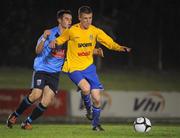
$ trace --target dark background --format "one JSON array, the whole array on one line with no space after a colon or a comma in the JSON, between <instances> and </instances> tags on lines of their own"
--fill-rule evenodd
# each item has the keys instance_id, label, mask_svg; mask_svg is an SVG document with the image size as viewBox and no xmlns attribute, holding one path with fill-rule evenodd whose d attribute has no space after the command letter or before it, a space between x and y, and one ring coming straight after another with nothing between
<instances>
[{"instance_id":1,"label":"dark background","mask_svg":"<svg viewBox=\"0 0 180 138\"><path fill-rule=\"evenodd\" d=\"M25 67L32 68L33 60L36 55L34 51L38 37L43 33L44 29L52 28L57 25L56 18L56 12L61 9L70 9L73 14L73 23L77 23L77 11L80 6L85 5L91 6L94 12L94 17L93 24L103 29L117 42L121 44L132 48L132 52L130 54L124 53L121 54L117 52L110 51L105 48L103 48L105 52L105 57L102 61L102 66L104 69L108 69L108 67L120 69L121 68L128 68L135 69L139 68L157 70L173 70L178 71L180 68L180 52L179 39L180 26L179 28L180 20L180 1L176 0L109 0L111 1L103 0L7 0L1 2L1 9L0 36L1 40L0 51L0 66L2 67L6 66L11 67Z\"/></svg>"}]
</instances>

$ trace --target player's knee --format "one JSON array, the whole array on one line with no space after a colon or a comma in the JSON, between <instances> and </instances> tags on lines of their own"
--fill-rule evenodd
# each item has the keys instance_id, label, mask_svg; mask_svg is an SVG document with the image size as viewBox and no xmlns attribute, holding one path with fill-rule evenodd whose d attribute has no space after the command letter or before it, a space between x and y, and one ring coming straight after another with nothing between
<instances>
[{"instance_id":1,"label":"player's knee","mask_svg":"<svg viewBox=\"0 0 180 138\"><path fill-rule=\"evenodd\" d=\"M43 95L41 102L44 107L46 107L50 106L53 102L53 98L55 97L51 96L46 96L44 97Z\"/></svg>"},{"instance_id":2,"label":"player's knee","mask_svg":"<svg viewBox=\"0 0 180 138\"><path fill-rule=\"evenodd\" d=\"M32 90L31 94L28 96L28 97L31 102L35 102L37 100L41 97L42 91L40 90Z\"/></svg>"},{"instance_id":3,"label":"player's knee","mask_svg":"<svg viewBox=\"0 0 180 138\"><path fill-rule=\"evenodd\" d=\"M79 82L78 87L80 87L80 89L81 89L83 94L86 95L90 93L90 85L87 80L83 79Z\"/></svg>"},{"instance_id":4,"label":"player's knee","mask_svg":"<svg viewBox=\"0 0 180 138\"><path fill-rule=\"evenodd\" d=\"M52 104L52 100L41 100L41 104L45 107L48 107Z\"/></svg>"},{"instance_id":5,"label":"player's knee","mask_svg":"<svg viewBox=\"0 0 180 138\"><path fill-rule=\"evenodd\" d=\"M49 103L51 102L42 100L41 103L44 107L47 107L51 104Z\"/></svg>"},{"instance_id":6,"label":"player's knee","mask_svg":"<svg viewBox=\"0 0 180 138\"><path fill-rule=\"evenodd\" d=\"M98 95L98 97L94 97L92 98L93 100L93 105L96 107L100 107L101 105L101 99Z\"/></svg>"},{"instance_id":7,"label":"player's knee","mask_svg":"<svg viewBox=\"0 0 180 138\"><path fill-rule=\"evenodd\" d=\"M101 105L101 101L99 100L94 100L93 104L94 104L95 107L100 107Z\"/></svg>"},{"instance_id":8,"label":"player's knee","mask_svg":"<svg viewBox=\"0 0 180 138\"><path fill-rule=\"evenodd\" d=\"M82 93L86 95L90 93L90 86L88 85L86 85L82 87Z\"/></svg>"}]
</instances>

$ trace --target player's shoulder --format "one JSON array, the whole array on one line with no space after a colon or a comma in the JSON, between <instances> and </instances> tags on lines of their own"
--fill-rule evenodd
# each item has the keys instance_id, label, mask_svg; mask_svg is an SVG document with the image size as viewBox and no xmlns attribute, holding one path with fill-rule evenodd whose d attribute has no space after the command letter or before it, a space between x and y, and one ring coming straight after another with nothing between
<instances>
[{"instance_id":1,"label":"player's shoulder","mask_svg":"<svg viewBox=\"0 0 180 138\"><path fill-rule=\"evenodd\" d=\"M74 29L80 28L80 27L79 23L72 25L69 30L73 30Z\"/></svg>"},{"instance_id":2,"label":"player's shoulder","mask_svg":"<svg viewBox=\"0 0 180 138\"><path fill-rule=\"evenodd\" d=\"M90 25L90 29L97 32L101 30L101 29L93 25Z\"/></svg>"},{"instance_id":3,"label":"player's shoulder","mask_svg":"<svg viewBox=\"0 0 180 138\"><path fill-rule=\"evenodd\" d=\"M93 29L97 29L99 28L93 25L90 25L90 28Z\"/></svg>"},{"instance_id":4,"label":"player's shoulder","mask_svg":"<svg viewBox=\"0 0 180 138\"><path fill-rule=\"evenodd\" d=\"M70 34L75 32L79 31L80 26L77 22L77 24L72 25L68 30Z\"/></svg>"},{"instance_id":5,"label":"player's shoulder","mask_svg":"<svg viewBox=\"0 0 180 138\"><path fill-rule=\"evenodd\" d=\"M48 29L52 32L57 32L58 31L58 27L56 25L55 27Z\"/></svg>"}]
</instances>

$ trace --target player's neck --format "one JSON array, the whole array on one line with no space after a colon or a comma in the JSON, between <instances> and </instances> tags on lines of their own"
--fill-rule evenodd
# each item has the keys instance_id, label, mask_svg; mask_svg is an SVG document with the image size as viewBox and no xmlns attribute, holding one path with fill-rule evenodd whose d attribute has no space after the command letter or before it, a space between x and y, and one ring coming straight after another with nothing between
<instances>
[{"instance_id":1,"label":"player's neck","mask_svg":"<svg viewBox=\"0 0 180 138\"><path fill-rule=\"evenodd\" d=\"M81 29L84 30L86 30L90 27L86 28L80 23L81 24L79 24Z\"/></svg>"},{"instance_id":2,"label":"player's neck","mask_svg":"<svg viewBox=\"0 0 180 138\"><path fill-rule=\"evenodd\" d=\"M61 34L66 28L62 27L61 23L60 25L59 23L58 27Z\"/></svg>"}]
</instances>

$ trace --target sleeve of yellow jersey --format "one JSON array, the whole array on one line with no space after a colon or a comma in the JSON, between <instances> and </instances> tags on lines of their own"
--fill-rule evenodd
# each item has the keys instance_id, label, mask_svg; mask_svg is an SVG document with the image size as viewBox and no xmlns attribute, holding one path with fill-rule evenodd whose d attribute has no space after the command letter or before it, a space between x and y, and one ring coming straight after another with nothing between
<instances>
[{"instance_id":1,"label":"sleeve of yellow jersey","mask_svg":"<svg viewBox=\"0 0 180 138\"><path fill-rule=\"evenodd\" d=\"M57 45L61 45L65 43L65 42L69 40L69 29L65 29L67 30L64 30L62 34L58 37L56 39L56 43Z\"/></svg>"},{"instance_id":2,"label":"sleeve of yellow jersey","mask_svg":"<svg viewBox=\"0 0 180 138\"><path fill-rule=\"evenodd\" d=\"M97 37L97 41L101 43L103 45L109 49L117 51L123 51L124 49L124 48L115 42L114 42L112 38L105 33L105 32L100 29L97 29L98 32Z\"/></svg>"}]
</instances>

